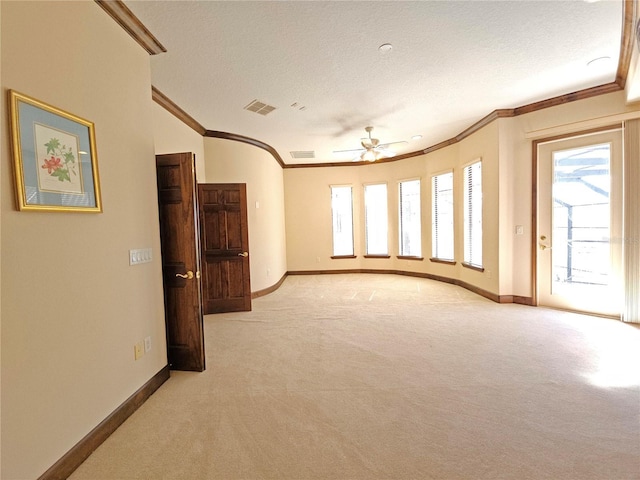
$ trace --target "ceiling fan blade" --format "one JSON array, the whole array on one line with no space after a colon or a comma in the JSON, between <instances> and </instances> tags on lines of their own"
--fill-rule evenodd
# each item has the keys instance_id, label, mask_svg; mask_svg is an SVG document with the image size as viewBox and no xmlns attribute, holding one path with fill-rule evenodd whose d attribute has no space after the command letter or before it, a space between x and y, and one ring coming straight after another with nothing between
<instances>
[{"instance_id":1,"label":"ceiling fan blade","mask_svg":"<svg viewBox=\"0 0 640 480\"><path fill-rule=\"evenodd\" d=\"M396 152L387 149L381 148L377 148L376 151L381 157L387 158L394 157L396 154Z\"/></svg>"},{"instance_id":2,"label":"ceiling fan blade","mask_svg":"<svg viewBox=\"0 0 640 480\"><path fill-rule=\"evenodd\" d=\"M356 148L358 149L353 149L343 150L333 151L334 154L353 153L356 152L361 152L364 150L361 148Z\"/></svg>"},{"instance_id":3,"label":"ceiling fan blade","mask_svg":"<svg viewBox=\"0 0 640 480\"><path fill-rule=\"evenodd\" d=\"M387 148L387 147L393 145L406 144L409 142L405 141L399 141L395 142L391 142L382 144L379 144L377 147L382 149Z\"/></svg>"},{"instance_id":4,"label":"ceiling fan blade","mask_svg":"<svg viewBox=\"0 0 640 480\"><path fill-rule=\"evenodd\" d=\"M370 137L373 127L366 127L365 129L368 134L368 138L361 138L361 149L343 150L335 151L332 153L337 154L359 152L353 160L356 161L374 161L380 158L387 158L395 156L396 153L387 149L388 146L409 143L406 141L390 142L381 144L379 139Z\"/></svg>"}]
</instances>

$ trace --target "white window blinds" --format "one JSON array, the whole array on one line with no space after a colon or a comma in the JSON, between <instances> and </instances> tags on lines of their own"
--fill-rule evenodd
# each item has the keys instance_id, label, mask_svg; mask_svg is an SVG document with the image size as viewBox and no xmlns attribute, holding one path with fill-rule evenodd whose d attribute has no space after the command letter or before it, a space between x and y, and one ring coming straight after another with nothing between
<instances>
[{"instance_id":1,"label":"white window blinds","mask_svg":"<svg viewBox=\"0 0 640 480\"><path fill-rule=\"evenodd\" d=\"M352 186L331 186L332 204L333 242L333 256L349 256L354 254L353 239L353 217Z\"/></svg>"},{"instance_id":2,"label":"white window blinds","mask_svg":"<svg viewBox=\"0 0 640 480\"><path fill-rule=\"evenodd\" d=\"M406 256L421 257L421 218L420 195L420 180L419 180L404 181L399 183L399 252L400 256Z\"/></svg>"},{"instance_id":3,"label":"white window blinds","mask_svg":"<svg viewBox=\"0 0 640 480\"><path fill-rule=\"evenodd\" d=\"M365 229L366 249L367 255L388 255L388 237L387 184L376 184L374 185L366 185L364 189L365 213Z\"/></svg>"},{"instance_id":4,"label":"white window blinds","mask_svg":"<svg viewBox=\"0 0 640 480\"><path fill-rule=\"evenodd\" d=\"M464 178L464 263L477 267L482 267L482 177L481 160L465 167L463 172Z\"/></svg>"},{"instance_id":5,"label":"white window blinds","mask_svg":"<svg viewBox=\"0 0 640 480\"><path fill-rule=\"evenodd\" d=\"M454 229L453 190L453 172L449 172L438 175L432 177L432 257L437 259L454 261Z\"/></svg>"}]
</instances>

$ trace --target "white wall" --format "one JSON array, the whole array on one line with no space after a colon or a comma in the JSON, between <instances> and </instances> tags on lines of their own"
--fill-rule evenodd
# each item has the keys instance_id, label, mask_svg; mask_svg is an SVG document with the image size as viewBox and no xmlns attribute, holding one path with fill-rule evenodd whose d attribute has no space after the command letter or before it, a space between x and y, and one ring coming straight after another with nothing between
<instances>
[{"instance_id":1,"label":"white wall","mask_svg":"<svg viewBox=\"0 0 640 480\"><path fill-rule=\"evenodd\" d=\"M44 2L1 2L1 38L2 98L9 87L94 122L104 214L19 211L15 208L12 163L9 146L6 103L1 114L1 208L2 424L2 479L36 479L124 401L167 364L166 352L150 86L149 55L94 2ZM154 262L133 267L128 265L128 249L153 247ZM133 345L147 336L152 336L152 350L135 362Z\"/></svg>"},{"instance_id":2,"label":"white wall","mask_svg":"<svg viewBox=\"0 0 640 480\"><path fill-rule=\"evenodd\" d=\"M640 53L638 41L632 41L632 53L627 80L625 87L626 97L627 102L631 103L640 101Z\"/></svg>"},{"instance_id":3,"label":"white wall","mask_svg":"<svg viewBox=\"0 0 640 480\"><path fill-rule=\"evenodd\" d=\"M253 292L259 291L275 285L287 271L285 241L283 179L282 169L273 157L264 150L248 144L224 139L203 137L159 105L153 105L155 148L156 154L182 152L193 152L196 156L196 174L198 183L247 183L251 288Z\"/></svg>"},{"instance_id":4,"label":"white wall","mask_svg":"<svg viewBox=\"0 0 640 480\"><path fill-rule=\"evenodd\" d=\"M427 273L457 279L495 294L528 297L533 296L532 271L532 140L594 128L640 115L640 105L625 103L625 92L621 91L545 109L516 117L496 120L460 142L429 154L395 162L362 166L299 168L285 170L285 193L288 267L289 271L367 269L398 270ZM455 255L458 262L455 266L432 263L428 260L431 250L431 175L450 169L454 170L454 181L457 188L456 200ZM462 232L462 167L476 158L483 158L483 255L484 273L464 268L460 265L463 255ZM397 180L416 177L422 178L423 262L397 259ZM390 259L364 259L363 183L387 181L389 186L390 238ZM330 184L351 184L354 188L354 230L356 259L331 259L332 244L330 194ZM518 224L524 228L524 235L515 235Z\"/></svg>"},{"instance_id":5,"label":"white wall","mask_svg":"<svg viewBox=\"0 0 640 480\"><path fill-rule=\"evenodd\" d=\"M498 136L498 124L494 122L461 142L429 154L394 162L357 166L302 168L285 169L285 194L287 237L287 261L289 271L366 269L395 270L426 273L460 280L497 294L499 277L498 260L499 245L498 218L491 213L498 210L499 201ZM463 166L479 158L483 161L483 220L484 234L483 257L486 272L480 272L462 267L463 246L462 239L463 225L462 208L456 208L454 233L456 239L455 246L456 266L431 262L431 176L453 169L456 189L455 202L460 207L463 201ZM422 261L398 259L398 181L421 178L422 210ZM388 182L389 238L390 259L365 258L363 185L377 182ZM332 239L330 185L352 184L354 195L354 238L356 259L332 259Z\"/></svg>"},{"instance_id":6,"label":"white wall","mask_svg":"<svg viewBox=\"0 0 640 480\"><path fill-rule=\"evenodd\" d=\"M206 183L247 183L249 243L251 286L252 292L263 290L276 284L287 271L285 229L283 170L270 153L260 148L240 142L216 138L204 138Z\"/></svg>"},{"instance_id":7,"label":"white wall","mask_svg":"<svg viewBox=\"0 0 640 480\"><path fill-rule=\"evenodd\" d=\"M204 183L206 176L205 174L204 145L203 137L164 108L154 102L153 107L153 121L155 154L164 154L190 152L195 154L196 162L196 178L199 183Z\"/></svg>"},{"instance_id":8,"label":"white wall","mask_svg":"<svg viewBox=\"0 0 640 480\"><path fill-rule=\"evenodd\" d=\"M640 104L626 104L624 90L541 110L517 117L500 119L500 160L509 167L501 179L501 184L507 185L510 191L509 196L505 200L505 204L511 205L505 215L503 233L503 253L507 256L501 267L505 275L505 283L501 285L502 294L531 296L533 291L532 276L532 184L533 178L532 165L532 141L559 135L564 135L621 122L625 118L640 116ZM524 225L524 236L515 236L515 225ZM510 257L511 262L505 261Z\"/></svg>"}]
</instances>

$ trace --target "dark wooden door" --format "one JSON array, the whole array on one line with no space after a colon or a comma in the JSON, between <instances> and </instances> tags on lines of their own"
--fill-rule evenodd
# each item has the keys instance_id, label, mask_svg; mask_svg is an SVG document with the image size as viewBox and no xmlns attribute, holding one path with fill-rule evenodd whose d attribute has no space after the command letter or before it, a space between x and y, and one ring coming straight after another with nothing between
<instances>
[{"instance_id":1,"label":"dark wooden door","mask_svg":"<svg viewBox=\"0 0 640 480\"><path fill-rule=\"evenodd\" d=\"M203 272L203 301L205 314L214 313L251 310L251 299L248 234L246 184L198 184L198 191L200 217Z\"/></svg>"},{"instance_id":2,"label":"dark wooden door","mask_svg":"<svg viewBox=\"0 0 640 480\"><path fill-rule=\"evenodd\" d=\"M202 293L200 274L199 233L197 207L195 168L195 159L193 153L178 153L180 154L157 155L156 159L163 276L168 355L170 367L175 370L203 371L205 366Z\"/></svg>"}]
</instances>

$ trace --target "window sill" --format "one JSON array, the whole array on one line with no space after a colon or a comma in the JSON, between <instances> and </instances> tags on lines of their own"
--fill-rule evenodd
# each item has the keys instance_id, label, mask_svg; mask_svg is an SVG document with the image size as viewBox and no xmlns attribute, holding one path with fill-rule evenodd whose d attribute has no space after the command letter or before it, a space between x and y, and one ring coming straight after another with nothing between
<instances>
[{"instance_id":1,"label":"window sill","mask_svg":"<svg viewBox=\"0 0 640 480\"><path fill-rule=\"evenodd\" d=\"M424 259L423 257L415 256L402 256L400 255L395 258L402 260L412 260L423 261Z\"/></svg>"},{"instance_id":2,"label":"window sill","mask_svg":"<svg viewBox=\"0 0 640 480\"><path fill-rule=\"evenodd\" d=\"M332 256L329 258L334 259L354 259L358 257L354 255L341 255L339 256Z\"/></svg>"},{"instance_id":3,"label":"window sill","mask_svg":"<svg viewBox=\"0 0 640 480\"><path fill-rule=\"evenodd\" d=\"M430 258L430 261L434 263L440 263L448 265L455 265L458 263L457 262L453 260L449 260L437 258L433 257L434 258Z\"/></svg>"},{"instance_id":4,"label":"window sill","mask_svg":"<svg viewBox=\"0 0 640 480\"><path fill-rule=\"evenodd\" d=\"M364 258L373 258L384 259L388 259L391 257L388 255L377 255L373 254L375 255L364 255Z\"/></svg>"},{"instance_id":5,"label":"window sill","mask_svg":"<svg viewBox=\"0 0 640 480\"><path fill-rule=\"evenodd\" d=\"M462 262L462 266L469 269L481 272L484 272L484 267L473 265L468 263Z\"/></svg>"}]
</instances>

